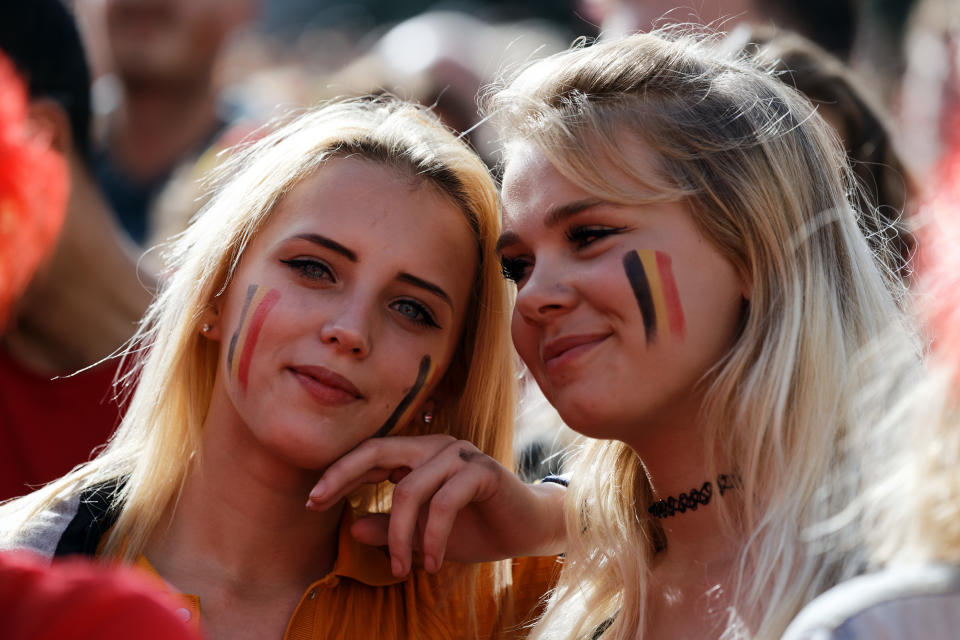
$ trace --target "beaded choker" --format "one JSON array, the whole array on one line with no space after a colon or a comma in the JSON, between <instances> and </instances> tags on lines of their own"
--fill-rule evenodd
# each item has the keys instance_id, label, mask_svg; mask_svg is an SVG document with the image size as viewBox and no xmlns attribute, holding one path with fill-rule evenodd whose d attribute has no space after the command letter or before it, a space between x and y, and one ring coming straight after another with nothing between
<instances>
[{"instance_id":1,"label":"beaded choker","mask_svg":"<svg viewBox=\"0 0 960 640\"><path fill-rule=\"evenodd\" d=\"M652 516L661 519L673 516L679 513L684 513L688 510L695 511L701 505L708 505L713 495L713 483L706 481L699 489L695 488L688 493L682 493L677 497L670 496L665 499L657 500L648 507L648 511ZM721 496L727 491L740 487L739 476L720 474L717 478L717 487Z\"/></svg>"}]
</instances>

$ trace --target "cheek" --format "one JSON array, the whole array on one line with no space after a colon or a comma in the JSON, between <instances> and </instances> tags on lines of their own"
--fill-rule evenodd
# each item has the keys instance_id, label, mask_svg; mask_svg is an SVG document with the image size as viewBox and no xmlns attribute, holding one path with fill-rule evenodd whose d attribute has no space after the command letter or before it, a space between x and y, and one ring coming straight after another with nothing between
<instances>
[{"instance_id":1,"label":"cheek","mask_svg":"<svg viewBox=\"0 0 960 640\"><path fill-rule=\"evenodd\" d=\"M525 321L516 309L513 313L511 323L511 335L516 351L528 366L532 366L535 362L538 348L536 331Z\"/></svg>"},{"instance_id":2,"label":"cheek","mask_svg":"<svg viewBox=\"0 0 960 640\"><path fill-rule=\"evenodd\" d=\"M437 368L434 362L429 355L425 355L420 359L416 377L399 402L383 424L372 437L382 437L390 434L398 427L406 425L413 417L416 408L426 394L425 390L431 388L435 380Z\"/></svg>"},{"instance_id":3,"label":"cheek","mask_svg":"<svg viewBox=\"0 0 960 640\"><path fill-rule=\"evenodd\" d=\"M247 390L249 371L261 330L269 315L281 297L278 290L253 284L246 290L243 304L235 330L231 336L228 344L226 362L231 379L237 382L245 394Z\"/></svg>"},{"instance_id":4,"label":"cheek","mask_svg":"<svg viewBox=\"0 0 960 640\"><path fill-rule=\"evenodd\" d=\"M625 275L642 318L647 344L658 342L684 341L686 333L686 319L678 289L673 273L672 260L669 254L659 251L643 249L627 252L623 257L622 262Z\"/></svg>"}]
</instances>

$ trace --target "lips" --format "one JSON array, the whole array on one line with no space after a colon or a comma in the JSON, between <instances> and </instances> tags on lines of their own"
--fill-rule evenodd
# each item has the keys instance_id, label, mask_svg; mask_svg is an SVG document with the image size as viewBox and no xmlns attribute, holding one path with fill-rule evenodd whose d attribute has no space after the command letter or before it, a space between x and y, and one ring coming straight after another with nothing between
<instances>
[{"instance_id":1,"label":"lips","mask_svg":"<svg viewBox=\"0 0 960 640\"><path fill-rule=\"evenodd\" d=\"M324 404L344 404L364 397L358 388L347 378L324 367L307 365L290 366L290 371L295 375L300 383L316 398Z\"/></svg>"},{"instance_id":2,"label":"lips","mask_svg":"<svg viewBox=\"0 0 960 640\"><path fill-rule=\"evenodd\" d=\"M591 349L609 337L610 333L591 333L565 336L551 340L544 345L541 351L541 360L549 367L558 366Z\"/></svg>"}]
</instances>

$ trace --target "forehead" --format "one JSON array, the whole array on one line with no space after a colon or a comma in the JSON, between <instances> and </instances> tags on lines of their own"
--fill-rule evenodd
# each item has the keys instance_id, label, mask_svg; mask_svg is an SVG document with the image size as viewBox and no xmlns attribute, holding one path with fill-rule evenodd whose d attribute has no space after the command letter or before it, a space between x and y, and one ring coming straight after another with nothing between
<instances>
[{"instance_id":1,"label":"forehead","mask_svg":"<svg viewBox=\"0 0 960 640\"><path fill-rule=\"evenodd\" d=\"M334 158L292 187L279 203L248 251L258 253L299 234L320 234L356 252L359 262L445 281L451 289L458 288L455 281L472 282L477 260L476 240L464 213L438 187L403 170L362 158Z\"/></svg>"},{"instance_id":2,"label":"forehead","mask_svg":"<svg viewBox=\"0 0 960 640\"><path fill-rule=\"evenodd\" d=\"M539 149L530 142L519 141L510 144L506 151L506 160L502 185L504 228L517 226L532 216L543 216L547 210L570 201L591 197L589 193L563 176Z\"/></svg>"}]
</instances>

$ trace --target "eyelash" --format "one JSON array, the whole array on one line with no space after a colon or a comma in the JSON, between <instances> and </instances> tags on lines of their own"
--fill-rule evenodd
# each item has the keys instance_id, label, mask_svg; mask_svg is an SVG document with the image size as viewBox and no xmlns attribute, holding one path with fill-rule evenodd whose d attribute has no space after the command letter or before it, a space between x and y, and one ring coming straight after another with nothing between
<instances>
[{"instance_id":1,"label":"eyelash","mask_svg":"<svg viewBox=\"0 0 960 640\"><path fill-rule=\"evenodd\" d=\"M578 249L584 248L596 241L609 236L617 234L623 231L625 227L586 226L576 226L569 229L565 232L565 236L570 243L575 243Z\"/></svg>"},{"instance_id":2,"label":"eyelash","mask_svg":"<svg viewBox=\"0 0 960 640\"><path fill-rule=\"evenodd\" d=\"M509 258L501 255L501 270L504 277L508 280L518 283L524 279L526 270L529 265L529 261L521 258Z\"/></svg>"},{"instance_id":3,"label":"eyelash","mask_svg":"<svg viewBox=\"0 0 960 640\"><path fill-rule=\"evenodd\" d=\"M625 227L585 226L576 226L567 230L564 235L568 241L575 244L578 249L582 249L603 238L623 232ZM526 271L530 264L529 260L522 258L512 258L501 256L501 270L505 278L519 284L526 275Z\"/></svg>"},{"instance_id":4,"label":"eyelash","mask_svg":"<svg viewBox=\"0 0 960 640\"><path fill-rule=\"evenodd\" d=\"M325 279L335 283L335 278L332 271L324 262L314 259L295 258L293 259L281 259L280 262L286 265L304 277L316 281ZM396 310L413 323L426 327L440 328L434 317L426 307L418 302L408 299L400 299L390 305L396 309L396 305L401 304L409 305L416 312L413 316Z\"/></svg>"},{"instance_id":5,"label":"eyelash","mask_svg":"<svg viewBox=\"0 0 960 640\"><path fill-rule=\"evenodd\" d=\"M306 278L317 281L325 278L334 283L335 278L331 269L323 262L313 259L293 258L295 259L281 259L280 262L288 266ZM320 275L315 271L321 270Z\"/></svg>"},{"instance_id":6,"label":"eyelash","mask_svg":"<svg viewBox=\"0 0 960 640\"><path fill-rule=\"evenodd\" d=\"M434 317L425 306L411 299L400 299L391 304L401 315L418 325L426 327L439 329L440 325L436 321ZM396 305L410 305L415 311L417 316L411 316L403 313L396 309Z\"/></svg>"}]
</instances>

